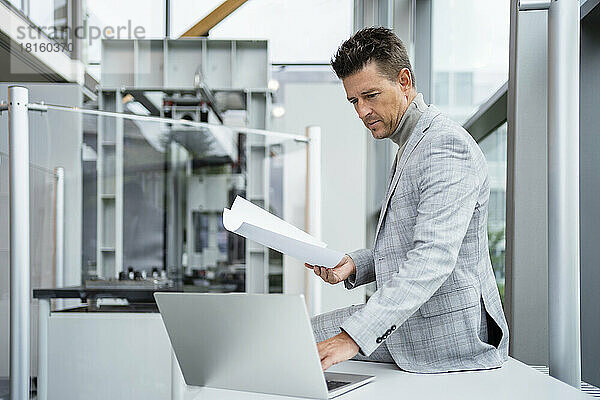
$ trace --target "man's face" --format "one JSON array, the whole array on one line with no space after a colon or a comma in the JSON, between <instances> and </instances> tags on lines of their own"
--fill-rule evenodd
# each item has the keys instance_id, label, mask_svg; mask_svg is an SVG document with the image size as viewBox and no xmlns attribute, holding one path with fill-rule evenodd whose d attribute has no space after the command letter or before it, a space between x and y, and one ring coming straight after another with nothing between
<instances>
[{"instance_id":1,"label":"man's face","mask_svg":"<svg viewBox=\"0 0 600 400\"><path fill-rule=\"evenodd\" d=\"M370 131L375 139L387 138L393 134L409 104L412 99L411 93L412 85L408 69L403 69L395 81L391 81L380 72L375 62L370 62L361 70L347 77L342 80L347 96L348 101L353 104L359 117Z\"/></svg>"}]
</instances>

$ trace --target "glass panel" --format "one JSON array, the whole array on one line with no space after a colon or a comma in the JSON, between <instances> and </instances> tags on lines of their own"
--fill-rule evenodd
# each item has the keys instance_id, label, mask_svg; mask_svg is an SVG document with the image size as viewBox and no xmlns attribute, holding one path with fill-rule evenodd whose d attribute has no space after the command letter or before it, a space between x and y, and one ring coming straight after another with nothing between
<instances>
[{"instance_id":1,"label":"glass panel","mask_svg":"<svg viewBox=\"0 0 600 400\"><path fill-rule=\"evenodd\" d=\"M99 287L126 284L130 286L159 285L174 289L195 292L246 292L247 268L266 276L264 291L281 294L283 287L283 258L281 253L253 244L248 249L245 239L226 230L223 225L222 214L224 208L229 208L238 195L244 197L281 218L285 218L283 173L289 154L306 151L306 144L289 139L242 133L227 127L215 125L197 127L173 120L163 122L105 116L83 115L84 147L82 160L83 180L83 223L82 276L84 285ZM49 118L58 118L64 111L49 110ZM305 180L285 183L305 188Z\"/></svg>"},{"instance_id":2,"label":"glass panel","mask_svg":"<svg viewBox=\"0 0 600 400\"><path fill-rule=\"evenodd\" d=\"M71 269L80 261L69 262L67 284L79 286L80 280L89 297L53 301L49 324L48 361L52 375L48 382L48 398L66 398L65 391L93 390L110 399L110 393L102 392L107 380L131 382L140 374L148 377L147 384L134 390L156 394L156 398L168 398L171 379L171 349L151 294L157 290L176 290L190 292L245 292L249 275L265 282L263 292L282 292L283 262L281 256L224 229L221 212L239 195L289 220L304 216L304 206L284 211L285 191L294 186L297 194L305 189L305 176L300 173L283 183L283 170L288 166L303 170L306 166L296 161L306 159L306 144L291 137L269 136L241 132L222 126L190 126L181 120L143 121L124 117L83 115L79 112L50 109L44 113L30 112L31 248L31 289L55 288L55 189L54 160L59 157L81 160L81 175L73 165L65 165L65 204L82 204L81 213L65 224L66 235L82 226L81 275ZM0 398L9 369L8 346L9 274L9 198L7 140L0 140L0 318ZM38 300L32 303L31 363L33 376L37 376L37 344ZM6 112L0 115L0 138L7 139L8 116ZM111 378L88 373L90 359L98 369L114 374ZM83 197L69 196L69 191L81 189ZM55 138L68 138L73 133L71 145ZM127 361L136 359L136 368L132 371ZM248 187L254 187L251 198ZM254 156L263 157L255 163ZM257 179L263 186L253 184ZM124 316L110 313L129 313ZM69 348L68 352L54 351Z\"/></svg>"},{"instance_id":3,"label":"glass panel","mask_svg":"<svg viewBox=\"0 0 600 400\"><path fill-rule=\"evenodd\" d=\"M432 32L432 72L433 102L443 111L461 124L508 79L509 33L509 0L490 1L468 0L433 0Z\"/></svg>"},{"instance_id":4,"label":"glass panel","mask_svg":"<svg viewBox=\"0 0 600 400\"><path fill-rule=\"evenodd\" d=\"M506 122L488 136L483 139L479 144L486 157L488 164L490 191L490 195L488 209L488 242L491 259L496 279L502 300L504 301L505 273L505 239L506 217L506 172L507 126Z\"/></svg>"}]
</instances>

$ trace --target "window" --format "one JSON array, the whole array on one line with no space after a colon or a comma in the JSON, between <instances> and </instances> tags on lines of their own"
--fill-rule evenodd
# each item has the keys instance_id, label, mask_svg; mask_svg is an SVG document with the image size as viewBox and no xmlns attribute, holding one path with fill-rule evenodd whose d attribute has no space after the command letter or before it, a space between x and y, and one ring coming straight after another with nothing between
<instances>
[{"instance_id":1,"label":"window","mask_svg":"<svg viewBox=\"0 0 600 400\"><path fill-rule=\"evenodd\" d=\"M453 105L470 107L473 102L473 72L459 72L439 71L435 73L434 86L434 103L439 106L445 106L447 107Z\"/></svg>"},{"instance_id":2,"label":"window","mask_svg":"<svg viewBox=\"0 0 600 400\"><path fill-rule=\"evenodd\" d=\"M482 140L479 144L485 156L488 163L490 190L490 195L488 207L488 243L492 265L502 300L504 297L505 275L505 238L506 216L506 152L507 126L506 122Z\"/></svg>"},{"instance_id":3,"label":"window","mask_svg":"<svg viewBox=\"0 0 600 400\"><path fill-rule=\"evenodd\" d=\"M509 33L509 0L488 1L466 0L433 0L432 19L432 77L433 101L440 109L461 124L508 79Z\"/></svg>"},{"instance_id":4,"label":"window","mask_svg":"<svg viewBox=\"0 0 600 400\"><path fill-rule=\"evenodd\" d=\"M353 2L346 0L254 0L246 3L211 30L209 37L213 39L268 39L272 63L327 63L341 42L352 34ZM173 0L171 9L172 37L178 37L218 6L223 1L209 0L202 1L186 0Z\"/></svg>"},{"instance_id":5,"label":"window","mask_svg":"<svg viewBox=\"0 0 600 400\"><path fill-rule=\"evenodd\" d=\"M440 106L449 106L449 74L446 70L445 72L436 72L434 82L435 89L434 90L434 103Z\"/></svg>"},{"instance_id":6,"label":"window","mask_svg":"<svg viewBox=\"0 0 600 400\"><path fill-rule=\"evenodd\" d=\"M473 72L457 72L452 76L454 76L453 85L453 103L463 106L468 106L473 104Z\"/></svg>"}]
</instances>

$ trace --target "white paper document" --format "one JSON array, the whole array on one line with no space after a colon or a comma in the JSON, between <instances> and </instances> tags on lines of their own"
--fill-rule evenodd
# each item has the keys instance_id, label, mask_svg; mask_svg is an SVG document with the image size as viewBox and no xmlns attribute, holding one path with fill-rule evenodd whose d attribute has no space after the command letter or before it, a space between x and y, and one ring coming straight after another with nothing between
<instances>
[{"instance_id":1,"label":"white paper document","mask_svg":"<svg viewBox=\"0 0 600 400\"><path fill-rule=\"evenodd\" d=\"M223 225L227 230L302 261L314 265L326 266L330 268L336 266L343 257L344 253L327 248L326 244L303 231L241 197L237 196L231 208L223 210Z\"/></svg>"}]
</instances>

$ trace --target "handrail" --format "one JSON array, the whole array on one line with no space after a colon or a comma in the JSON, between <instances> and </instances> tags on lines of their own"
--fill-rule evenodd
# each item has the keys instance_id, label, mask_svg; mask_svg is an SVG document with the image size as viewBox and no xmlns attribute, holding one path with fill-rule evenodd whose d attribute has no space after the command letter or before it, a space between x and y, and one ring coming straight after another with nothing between
<instances>
[{"instance_id":1,"label":"handrail","mask_svg":"<svg viewBox=\"0 0 600 400\"><path fill-rule=\"evenodd\" d=\"M483 103L467 121L462 126L467 130L477 142L479 142L496 130L501 125L507 120L508 82L505 82L487 101Z\"/></svg>"}]
</instances>

